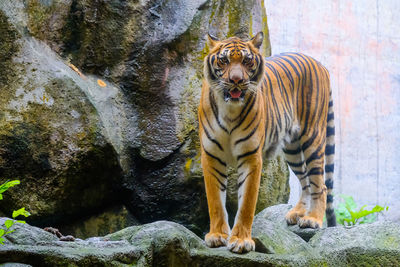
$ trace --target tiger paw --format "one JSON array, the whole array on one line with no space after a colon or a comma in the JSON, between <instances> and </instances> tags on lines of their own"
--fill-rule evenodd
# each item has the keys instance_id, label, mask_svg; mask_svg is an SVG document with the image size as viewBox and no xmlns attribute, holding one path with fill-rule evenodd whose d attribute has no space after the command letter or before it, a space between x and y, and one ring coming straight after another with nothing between
<instances>
[{"instance_id":1,"label":"tiger paw","mask_svg":"<svg viewBox=\"0 0 400 267\"><path fill-rule=\"evenodd\" d=\"M288 225L293 225L298 223L299 219L305 215L306 211L304 208L300 209L296 208L291 209L286 215L285 218Z\"/></svg>"},{"instance_id":2,"label":"tiger paw","mask_svg":"<svg viewBox=\"0 0 400 267\"><path fill-rule=\"evenodd\" d=\"M217 247L226 246L227 244L228 235L227 234L219 233L207 233L205 237L205 242L207 246L212 248Z\"/></svg>"},{"instance_id":3,"label":"tiger paw","mask_svg":"<svg viewBox=\"0 0 400 267\"><path fill-rule=\"evenodd\" d=\"M298 220L298 224L300 228L315 228L313 229L321 228L322 226L322 219L320 220L314 217L308 216L304 216Z\"/></svg>"},{"instance_id":4,"label":"tiger paw","mask_svg":"<svg viewBox=\"0 0 400 267\"><path fill-rule=\"evenodd\" d=\"M240 238L236 236L231 236L229 239L229 241L227 246L230 251L236 253L246 253L250 251L254 251L255 249L255 242L250 238Z\"/></svg>"}]
</instances>

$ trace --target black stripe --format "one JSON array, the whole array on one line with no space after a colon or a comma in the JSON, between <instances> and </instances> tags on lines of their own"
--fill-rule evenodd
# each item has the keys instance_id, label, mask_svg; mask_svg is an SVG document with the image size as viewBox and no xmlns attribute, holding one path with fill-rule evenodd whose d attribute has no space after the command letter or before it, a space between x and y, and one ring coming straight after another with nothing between
<instances>
[{"instance_id":1,"label":"black stripe","mask_svg":"<svg viewBox=\"0 0 400 267\"><path fill-rule=\"evenodd\" d=\"M210 63L210 56L207 60L208 71L211 79L214 80L218 79L217 78L217 77L213 72L211 68L212 68L212 67Z\"/></svg>"},{"instance_id":2,"label":"black stripe","mask_svg":"<svg viewBox=\"0 0 400 267\"><path fill-rule=\"evenodd\" d=\"M318 185L312 181L310 179L310 184L311 184L316 187L318 188ZM312 193L311 195L315 194L313 195L318 194L320 193Z\"/></svg>"},{"instance_id":3,"label":"black stripe","mask_svg":"<svg viewBox=\"0 0 400 267\"><path fill-rule=\"evenodd\" d=\"M305 175L306 173L306 171L298 171L292 170L295 175ZM301 179L308 177L306 176Z\"/></svg>"},{"instance_id":4,"label":"black stripe","mask_svg":"<svg viewBox=\"0 0 400 267\"><path fill-rule=\"evenodd\" d=\"M307 185L303 187L302 186L302 190L304 190L310 187L310 185Z\"/></svg>"},{"instance_id":5,"label":"black stripe","mask_svg":"<svg viewBox=\"0 0 400 267\"><path fill-rule=\"evenodd\" d=\"M257 95L256 93L253 97L253 100L244 117L242 117L242 118L239 122L230 132L230 134L240 126L246 118L252 109L255 103L257 96Z\"/></svg>"},{"instance_id":6,"label":"black stripe","mask_svg":"<svg viewBox=\"0 0 400 267\"><path fill-rule=\"evenodd\" d=\"M329 121L334 119L334 113L332 112L333 113L328 113L327 119L328 123Z\"/></svg>"},{"instance_id":7,"label":"black stripe","mask_svg":"<svg viewBox=\"0 0 400 267\"><path fill-rule=\"evenodd\" d=\"M241 168L242 166L247 160L245 160L237 166L237 169Z\"/></svg>"},{"instance_id":8,"label":"black stripe","mask_svg":"<svg viewBox=\"0 0 400 267\"><path fill-rule=\"evenodd\" d=\"M301 150L300 146L298 147L297 148L293 150L287 149L283 149L283 151L285 154L294 155L295 155L301 152Z\"/></svg>"},{"instance_id":9,"label":"black stripe","mask_svg":"<svg viewBox=\"0 0 400 267\"><path fill-rule=\"evenodd\" d=\"M333 196L331 195L327 195L327 203L333 203ZM332 211L333 213L333 209L329 209ZM327 211L328 213L328 208Z\"/></svg>"},{"instance_id":10,"label":"black stripe","mask_svg":"<svg viewBox=\"0 0 400 267\"><path fill-rule=\"evenodd\" d=\"M229 177L228 176L220 171L214 167L212 167L221 177L225 178Z\"/></svg>"},{"instance_id":11,"label":"black stripe","mask_svg":"<svg viewBox=\"0 0 400 267\"><path fill-rule=\"evenodd\" d=\"M251 121L243 130L244 131L248 129L255 120L258 114L258 110L259 112L258 108L254 117L253 117Z\"/></svg>"},{"instance_id":12,"label":"black stripe","mask_svg":"<svg viewBox=\"0 0 400 267\"><path fill-rule=\"evenodd\" d=\"M294 88L294 82L293 77L290 71L285 64L281 60L283 59L280 57L277 58L280 60L274 60L275 63L282 68L289 80L290 84L290 89L293 90Z\"/></svg>"},{"instance_id":13,"label":"black stripe","mask_svg":"<svg viewBox=\"0 0 400 267\"><path fill-rule=\"evenodd\" d=\"M332 107L333 105L333 101L331 99L329 102L329 105L327 106Z\"/></svg>"},{"instance_id":14,"label":"black stripe","mask_svg":"<svg viewBox=\"0 0 400 267\"><path fill-rule=\"evenodd\" d=\"M276 119L279 127L280 128L282 127L280 118L281 118L280 110L279 109L279 105L276 100L275 98L274 89L271 79L268 75L265 75L265 77L267 77L269 84L270 95L267 96L271 98L273 106L274 107L270 109L275 113L274 116L270 116L275 118L273 119ZM272 123L272 125L275 125L275 123Z\"/></svg>"},{"instance_id":15,"label":"black stripe","mask_svg":"<svg viewBox=\"0 0 400 267\"><path fill-rule=\"evenodd\" d=\"M329 137L335 135L335 129L336 128L327 126L326 138L327 137Z\"/></svg>"},{"instance_id":16,"label":"black stripe","mask_svg":"<svg viewBox=\"0 0 400 267\"><path fill-rule=\"evenodd\" d=\"M218 108L215 102L213 95L210 90L210 92L209 97L213 113L218 125L219 125L221 129L225 131L227 134L228 132L228 131L221 123L219 119L218 112Z\"/></svg>"},{"instance_id":17,"label":"black stripe","mask_svg":"<svg viewBox=\"0 0 400 267\"><path fill-rule=\"evenodd\" d=\"M310 169L307 174L308 175L322 175L324 174L323 169L319 167L315 167L315 168Z\"/></svg>"},{"instance_id":18,"label":"black stripe","mask_svg":"<svg viewBox=\"0 0 400 267\"><path fill-rule=\"evenodd\" d=\"M280 91L280 95L286 99L286 101L281 101L285 104L282 106L284 110L285 121L287 118L287 114L292 114L292 107L291 107L289 98L288 91L285 87L284 83L279 72L276 68L276 67L271 64L267 63L265 65L272 71L274 75L276 80L278 83L278 87Z\"/></svg>"},{"instance_id":19,"label":"black stripe","mask_svg":"<svg viewBox=\"0 0 400 267\"><path fill-rule=\"evenodd\" d=\"M205 150L204 146L203 149L207 155L211 157L212 158L216 159L221 165L226 166L227 166L225 162L224 162L219 158L213 155L206 150Z\"/></svg>"},{"instance_id":20,"label":"black stripe","mask_svg":"<svg viewBox=\"0 0 400 267\"><path fill-rule=\"evenodd\" d=\"M335 153L335 147L334 143L333 145L328 145L327 143L325 151L325 155L331 155Z\"/></svg>"},{"instance_id":21,"label":"black stripe","mask_svg":"<svg viewBox=\"0 0 400 267\"><path fill-rule=\"evenodd\" d=\"M306 103L310 105L312 103L313 93L314 92L316 93L315 98L316 100L314 104L314 109L317 110L318 105L319 85L319 81L318 74L316 70L312 60L309 58L305 58L302 54L298 54L298 56L302 58L305 64L308 66L310 86L310 90L307 95L307 101ZM315 113L311 114L310 110L311 109L307 108L306 113L305 123L302 134L303 136L308 129L308 125L310 121L312 121L311 117L315 117ZM313 81L313 72L314 72L316 83L316 88L314 88Z\"/></svg>"},{"instance_id":22,"label":"black stripe","mask_svg":"<svg viewBox=\"0 0 400 267\"><path fill-rule=\"evenodd\" d=\"M317 159L320 159L322 156L322 154L320 154L320 150L322 149L322 144L320 144L317 149L315 149L313 153L306 159L306 165L309 165L309 163Z\"/></svg>"},{"instance_id":23,"label":"black stripe","mask_svg":"<svg viewBox=\"0 0 400 267\"><path fill-rule=\"evenodd\" d=\"M302 144L302 150L305 151L311 146L317 136L317 132L315 131L312 135L307 141Z\"/></svg>"},{"instance_id":24,"label":"black stripe","mask_svg":"<svg viewBox=\"0 0 400 267\"><path fill-rule=\"evenodd\" d=\"M239 159L249 156L256 153L258 150L260 146L260 144L253 150L242 154L238 156L237 157L238 162L239 160Z\"/></svg>"},{"instance_id":25,"label":"black stripe","mask_svg":"<svg viewBox=\"0 0 400 267\"><path fill-rule=\"evenodd\" d=\"M260 121L256 126L247 136L236 141L235 144L236 145L241 142L243 142L247 140L252 136L253 136L257 129L260 123Z\"/></svg>"},{"instance_id":26,"label":"black stripe","mask_svg":"<svg viewBox=\"0 0 400 267\"><path fill-rule=\"evenodd\" d=\"M325 182L325 184L328 190L329 189L333 189L333 179L327 179Z\"/></svg>"},{"instance_id":27,"label":"black stripe","mask_svg":"<svg viewBox=\"0 0 400 267\"><path fill-rule=\"evenodd\" d=\"M202 111L204 115L204 117L205 117L208 124L212 131L214 131L213 127L212 126L206 113L203 106L202 107Z\"/></svg>"},{"instance_id":28,"label":"black stripe","mask_svg":"<svg viewBox=\"0 0 400 267\"><path fill-rule=\"evenodd\" d=\"M321 158L322 156L322 154L319 154L319 150L315 150L317 151L314 151L306 161L306 165L310 165L308 164L313 161Z\"/></svg>"},{"instance_id":29,"label":"black stripe","mask_svg":"<svg viewBox=\"0 0 400 267\"><path fill-rule=\"evenodd\" d=\"M214 63L215 59L215 55L212 55L210 59L212 65Z\"/></svg>"},{"instance_id":30,"label":"black stripe","mask_svg":"<svg viewBox=\"0 0 400 267\"><path fill-rule=\"evenodd\" d=\"M242 109L240 113L234 120L235 120L243 114L248 106L252 99L250 98L249 98Z\"/></svg>"},{"instance_id":31,"label":"black stripe","mask_svg":"<svg viewBox=\"0 0 400 267\"><path fill-rule=\"evenodd\" d=\"M257 67L257 71L250 79L250 81L254 82L258 82L264 74L263 68L262 60L261 56L257 55L255 58L255 59L258 63Z\"/></svg>"},{"instance_id":32,"label":"black stripe","mask_svg":"<svg viewBox=\"0 0 400 267\"><path fill-rule=\"evenodd\" d=\"M325 165L325 170L326 174L328 172L334 172L334 164L328 164L330 165Z\"/></svg>"},{"instance_id":33,"label":"black stripe","mask_svg":"<svg viewBox=\"0 0 400 267\"><path fill-rule=\"evenodd\" d=\"M216 139L212 138L212 137L209 133L204 125L202 120L200 118L200 122L208 139L215 144L216 144L221 151L224 151L221 145Z\"/></svg>"},{"instance_id":34,"label":"black stripe","mask_svg":"<svg viewBox=\"0 0 400 267\"><path fill-rule=\"evenodd\" d=\"M227 190L226 189L226 185L220 181L216 175L212 173L210 174L214 177L215 177L218 182L221 186L220 190L223 191Z\"/></svg>"},{"instance_id":35,"label":"black stripe","mask_svg":"<svg viewBox=\"0 0 400 267\"><path fill-rule=\"evenodd\" d=\"M239 189L244 182L245 182L247 178L252 172L249 172L246 176L242 181L238 183L238 187L237 185L238 189Z\"/></svg>"},{"instance_id":36,"label":"black stripe","mask_svg":"<svg viewBox=\"0 0 400 267\"><path fill-rule=\"evenodd\" d=\"M302 59L300 57L299 59L299 54L286 54L285 56L289 57L291 59L299 66L301 73L300 78L301 76L301 86L298 87L298 90L305 87L305 84L307 80L306 73L307 75L307 69ZM300 113L300 118L304 118L304 111L306 111L305 125L301 134L302 136L307 128L309 116L309 109L302 108L301 115ZM301 90L301 102L303 102L305 98L304 94L306 90ZM311 102L309 98L312 94L313 93L309 93L307 97L306 103L310 103ZM311 70L309 70L310 75L310 79L308 80L312 81L311 72ZM312 83L311 81L311 85L312 87ZM297 106L300 107L300 105Z\"/></svg>"},{"instance_id":37,"label":"black stripe","mask_svg":"<svg viewBox=\"0 0 400 267\"><path fill-rule=\"evenodd\" d=\"M288 164L292 167L300 167L304 165L304 162L303 161L299 163L295 163L287 161Z\"/></svg>"}]
</instances>

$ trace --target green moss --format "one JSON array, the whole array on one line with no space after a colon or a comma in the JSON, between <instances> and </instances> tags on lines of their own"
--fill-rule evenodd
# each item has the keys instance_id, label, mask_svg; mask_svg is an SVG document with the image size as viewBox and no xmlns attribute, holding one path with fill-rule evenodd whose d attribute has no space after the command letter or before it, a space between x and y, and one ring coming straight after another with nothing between
<instances>
[{"instance_id":1,"label":"green moss","mask_svg":"<svg viewBox=\"0 0 400 267\"><path fill-rule=\"evenodd\" d=\"M14 84L16 79L17 79L16 75L18 72L15 65L11 59L19 52L20 46L17 40L21 37L16 30L9 22L5 14L0 9L0 95L7 89L3 87L9 84L9 82L12 81L10 84ZM2 98L0 104L5 100Z\"/></svg>"},{"instance_id":2,"label":"green moss","mask_svg":"<svg viewBox=\"0 0 400 267\"><path fill-rule=\"evenodd\" d=\"M256 209L256 213L257 213L268 207L272 205L283 203L287 203L289 196L290 191L289 184L289 171L287 165L281 156L276 159L272 160L264 160L260 185L259 195L257 204Z\"/></svg>"},{"instance_id":3,"label":"green moss","mask_svg":"<svg viewBox=\"0 0 400 267\"><path fill-rule=\"evenodd\" d=\"M51 7L45 6L41 4L39 0L30 0L32 1L28 1L26 10L28 14L28 30L29 28L31 34L37 38L43 40L45 39L45 34L47 27L48 29L49 17L51 16L52 12Z\"/></svg>"},{"instance_id":4,"label":"green moss","mask_svg":"<svg viewBox=\"0 0 400 267\"><path fill-rule=\"evenodd\" d=\"M183 142L190 133L194 131L197 131L198 127L197 113L198 99L198 93L200 85L199 80L196 76L192 76L184 89L181 94L179 106L179 117L177 133L178 141Z\"/></svg>"},{"instance_id":5,"label":"green moss","mask_svg":"<svg viewBox=\"0 0 400 267\"><path fill-rule=\"evenodd\" d=\"M238 1L226 1L227 6L228 18L228 27L227 38L232 37L237 35L237 31L242 27L241 22L242 14L243 10L238 6L236 5Z\"/></svg>"},{"instance_id":6,"label":"green moss","mask_svg":"<svg viewBox=\"0 0 400 267\"><path fill-rule=\"evenodd\" d=\"M250 13L249 18L249 37L253 37L253 18L252 13Z\"/></svg>"},{"instance_id":7,"label":"green moss","mask_svg":"<svg viewBox=\"0 0 400 267\"><path fill-rule=\"evenodd\" d=\"M265 6L264 1L261 1L262 13L262 30L264 34L264 38L263 47L264 47L263 52L262 50L264 56L268 57L271 56L271 46L270 41L268 24L267 19L266 10Z\"/></svg>"},{"instance_id":8,"label":"green moss","mask_svg":"<svg viewBox=\"0 0 400 267\"><path fill-rule=\"evenodd\" d=\"M213 0L211 6L211 14L209 18L208 23L211 24L217 9L218 5L218 2L220 1Z\"/></svg>"}]
</instances>

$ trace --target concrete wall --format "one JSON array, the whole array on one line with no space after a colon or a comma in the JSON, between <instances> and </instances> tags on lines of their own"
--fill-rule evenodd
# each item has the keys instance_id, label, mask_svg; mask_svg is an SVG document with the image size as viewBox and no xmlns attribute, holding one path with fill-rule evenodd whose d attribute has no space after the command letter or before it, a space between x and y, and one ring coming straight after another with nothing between
<instances>
[{"instance_id":1,"label":"concrete wall","mask_svg":"<svg viewBox=\"0 0 400 267\"><path fill-rule=\"evenodd\" d=\"M282 0L265 0L271 39L272 54L290 51L299 51L312 56L325 65L330 70L334 101L336 132L335 192L354 196L359 204L372 204L389 205L388 218L400 221L400 129L400 18L400 1L394 0L379 1L369 0L346 1L342 0L329 1L313 0L302 1ZM292 192L290 202L295 203L298 198L298 183L295 177L291 182Z\"/></svg>"}]
</instances>

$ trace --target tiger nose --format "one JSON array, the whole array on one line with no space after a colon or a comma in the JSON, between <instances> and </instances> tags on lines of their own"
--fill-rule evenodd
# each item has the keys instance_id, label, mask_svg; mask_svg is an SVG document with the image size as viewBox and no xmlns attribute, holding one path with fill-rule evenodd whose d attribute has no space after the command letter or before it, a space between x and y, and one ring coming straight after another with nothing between
<instances>
[{"instance_id":1,"label":"tiger nose","mask_svg":"<svg viewBox=\"0 0 400 267\"><path fill-rule=\"evenodd\" d=\"M243 82L243 77L241 73L237 72L233 72L233 74L232 72L229 79L231 83L239 84Z\"/></svg>"}]
</instances>

